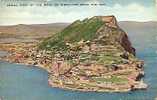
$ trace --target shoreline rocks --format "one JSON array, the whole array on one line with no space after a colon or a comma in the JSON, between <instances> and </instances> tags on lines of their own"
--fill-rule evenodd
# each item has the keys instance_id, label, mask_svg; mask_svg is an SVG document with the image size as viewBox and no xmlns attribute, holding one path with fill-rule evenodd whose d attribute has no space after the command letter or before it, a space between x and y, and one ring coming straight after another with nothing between
<instances>
[{"instance_id":1,"label":"shoreline rocks","mask_svg":"<svg viewBox=\"0 0 157 100\"><path fill-rule=\"evenodd\" d=\"M146 85L142 80L138 82L137 82L132 89L132 90L136 90L147 89L148 87L147 83Z\"/></svg>"}]
</instances>

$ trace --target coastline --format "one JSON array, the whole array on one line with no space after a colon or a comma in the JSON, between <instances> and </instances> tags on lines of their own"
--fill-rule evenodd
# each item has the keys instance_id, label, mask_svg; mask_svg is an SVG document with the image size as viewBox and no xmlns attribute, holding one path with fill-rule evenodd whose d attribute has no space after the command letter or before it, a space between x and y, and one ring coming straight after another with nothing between
<instances>
[{"instance_id":1,"label":"coastline","mask_svg":"<svg viewBox=\"0 0 157 100\"><path fill-rule=\"evenodd\" d=\"M65 90L77 91L84 92L107 92L114 93L115 92L120 93L132 91L137 90L141 90L145 89L143 90L147 89L148 85L147 87L147 84L143 83L141 83L145 85L145 87L143 87L139 85L136 86L136 88L130 88L132 87L125 89L117 89L113 90L105 89L97 89L93 90L85 89L72 88L64 86L56 85L54 85L52 81L49 79L48 80L49 87L50 86L54 88L59 88ZM21 65L25 65L29 67L29 66L33 67L37 67L42 69L48 72L48 76L51 75L51 70L46 68L42 65L33 65L25 63L18 63L6 61L7 62L16 64ZM6 60L2 60L0 61L4 61ZM139 83L137 84L140 84L140 80ZM137 88L138 87L140 88Z\"/></svg>"},{"instance_id":2,"label":"coastline","mask_svg":"<svg viewBox=\"0 0 157 100\"><path fill-rule=\"evenodd\" d=\"M54 88L59 88L65 90L77 91L84 92L107 92L114 93L115 92L120 93L127 92L135 90L141 90L139 89L132 89L131 87L127 89L117 89L113 90L105 89L100 90L102 89L97 90L93 90L83 89L71 88L63 86L58 86L53 84L53 83L49 78L48 81L49 86L53 87ZM45 68L44 66L40 65L32 65L24 63L17 63L6 61L7 62L16 64L21 65L25 65L29 67L29 66L33 67L37 67L42 69L48 72L48 76L51 75L51 71L50 70ZM146 88L141 88L144 89L148 89ZM3 61L5 60L0 60ZM146 83L145 85L147 85Z\"/></svg>"},{"instance_id":3,"label":"coastline","mask_svg":"<svg viewBox=\"0 0 157 100\"><path fill-rule=\"evenodd\" d=\"M73 86L75 87L68 87L62 84L63 83L59 84L54 84L54 81L52 81L51 77L55 75L53 73L51 67L46 66L42 64L33 64L36 62L27 62L27 60L22 61L22 60L19 62L18 63L14 61L13 60L11 56L13 56L11 53L9 56L5 57L1 57L1 61L2 60L12 63L21 64L29 66L33 66L41 68L47 71L48 72L49 80L48 78L48 83L51 87L58 88L62 89L75 91L90 92L126 92L139 89L147 89L148 85L147 87L147 84L143 83L143 81L141 81L141 79L144 75L142 62L141 61L141 66L142 66L141 70L134 73L135 74L137 75L136 78L140 76L139 80L137 82L135 79L130 81L136 82L136 84L134 83L133 85L135 86L130 85L130 84L123 88L121 88L121 84L118 88L118 85L115 85L115 86L111 84L108 88L107 86L102 88L101 86L99 87L91 88L87 89L89 88L81 88L83 89ZM111 74L113 73L112 71ZM71 86L73 85L72 83ZM10 50L9 48L8 50ZM115 71L114 73L116 73Z\"/></svg>"}]
</instances>

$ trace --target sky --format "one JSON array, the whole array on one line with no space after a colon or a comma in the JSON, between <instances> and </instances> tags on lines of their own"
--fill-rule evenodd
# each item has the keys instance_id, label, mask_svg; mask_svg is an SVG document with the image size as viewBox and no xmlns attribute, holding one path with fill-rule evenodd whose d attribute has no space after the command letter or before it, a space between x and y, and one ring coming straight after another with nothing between
<instances>
[{"instance_id":1,"label":"sky","mask_svg":"<svg viewBox=\"0 0 157 100\"><path fill-rule=\"evenodd\" d=\"M6 25L25 24L41 24L48 23L67 22L72 22L76 20L81 19L81 20L88 17L99 16L103 16L112 15L116 16L117 20L120 21L138 21L142 22L151 21L157 21L157 0L22 0L17 2L14 0L0 0L0 25ZM21 3L32 4L44 3L42 2L47 2L51 4L57 3L59 4L64 3L69 4L76 3L81 4L79 3L90 4L94 3L97 4L104 4L106 5L98 6L48 6L46 7L42 6L38 6L14 7L7 7L6 5L10 3L20 4Z\"/></svg>"}]
</instances>

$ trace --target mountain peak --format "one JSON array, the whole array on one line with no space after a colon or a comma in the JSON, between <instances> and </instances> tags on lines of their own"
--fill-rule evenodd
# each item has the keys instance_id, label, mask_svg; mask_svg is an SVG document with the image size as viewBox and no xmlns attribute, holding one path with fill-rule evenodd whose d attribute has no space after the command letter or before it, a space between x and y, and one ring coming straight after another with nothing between
<instances>
[{"instance_id":1,"label":"mountain peak","mask_svg":"<svg viewBox=\"0 0 157 100\"><path fill-rule=\"evenodd\" d=\"M44 49L50 49L52 48L58 50L63 49L61 50L65 49L65 50L69 48L66 44L69 43L75 45L75 43L76 43L82 40L87 41L95 42L97 44L102 44L102 46L108 45L112 45L117 46L117 43L123 47L126 51L135 55L135 51L130 42L126 33L122 30L118 26L116 18L113 16L96 16L89 19L87 17L86 19L82 21L78 20L73 23L67 27L59 33L54 35L51 37L44 40L39 46L39 48Z\"/></svg>"},{"instance_id":2,"label":"mountain peak","mask_svg":"<svg viewBox=\"0 0 157 100\"><path fill-rule=\"evenodd\" d=\"M117 28L119 27L117 23L116 17L113 15L109 15L111 16L96 16L93 18L97 18L103 21L106 25L110 27Z\"/></svg>"}]
</instances>

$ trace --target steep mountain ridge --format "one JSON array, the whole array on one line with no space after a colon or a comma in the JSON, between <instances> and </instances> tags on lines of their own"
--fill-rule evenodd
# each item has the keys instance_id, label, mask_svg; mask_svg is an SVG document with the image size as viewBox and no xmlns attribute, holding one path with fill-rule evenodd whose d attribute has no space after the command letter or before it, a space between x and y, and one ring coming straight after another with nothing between
<instances>
[{"instance_id":1,"label":"steep mountain ridge","mask_svg":"<svg viewBox=\"0 0 157 100\"><path fill-rule=\"evenodd\" d=\"M60 33L56 34L51 37L47 38L40 46L40 48L53 48L58 46L59 48L64 49L60 47L62 46L61 45L65 48L67 47L66 44L67 43L73 42L78 42L82 40L86 41L103 40L105 43L110 44L115 44L116 42L120 43L123 48L127 51L135 55L135 49L132 47L130 42L126 34L123 30L119 28L116 18L113 16L96 16L89 19L88 18L82 21L78 20L73 23L67 27L62 31Z\"/></svg>"}]
</instances>

